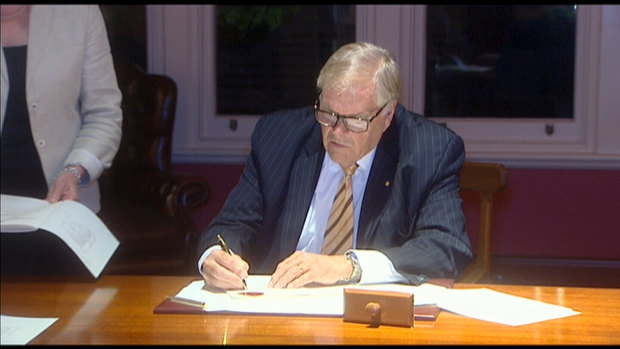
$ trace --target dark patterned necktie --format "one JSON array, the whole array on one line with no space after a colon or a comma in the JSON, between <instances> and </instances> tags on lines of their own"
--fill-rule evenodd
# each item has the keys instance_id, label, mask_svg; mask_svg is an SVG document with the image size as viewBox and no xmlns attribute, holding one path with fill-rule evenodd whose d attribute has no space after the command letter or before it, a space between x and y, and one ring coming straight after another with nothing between
<instances>
[{"instance_id":1,"label":"dark patterned necktie","mask_svg":"<svg viewBox=\"0 0 620 349\"><path fill-rule=\"evenodd\" d=\"M352 188L352 176L359 165L355 164L345 170L345 175L334 200L325 235L322 252L323 254L332 255L343 254L349 249L353 248L354 214Z\"/></svg>"}]
</instances>

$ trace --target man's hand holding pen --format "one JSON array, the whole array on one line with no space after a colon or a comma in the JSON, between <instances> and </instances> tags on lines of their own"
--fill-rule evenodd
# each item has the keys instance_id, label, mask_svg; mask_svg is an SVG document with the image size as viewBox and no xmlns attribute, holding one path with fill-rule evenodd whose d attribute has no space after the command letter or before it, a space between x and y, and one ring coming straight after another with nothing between
<instances>
[{"instance_id":1,"label":"man's hand holding pen","mask_svg":"<svg viewBox=\"0 0 620 349\"><path fill-rule=\"evenodd\" d=\"M206 287L211 290L216 291L240 289L244 289L244 281L248 276L249 264L238 255L228 253L223 250L214 250L203 262L202 275L205 281Z\"/></svg>"},{"instance_id":2,"label":"man's hand holding pen","mask_svg":"<svg viewBox=\"0 0 620 349\"><path fill-rule=\"evenodd\" d=\"M228 246L228 245L224 239L218 233L217 237L219 244L222 250L232 256L233 255L234 255ZM242 281L244 289L248 290L247 289L247 284L245 278L243 278Z\"/></svg>"},{"instance_id":3,"label":"man's hand holding pen","mask_svg":"<svg viewBox=\"0 0 620 349\"><path fill-rule=\"evenodd\" d=\"M272 276L269 287L280 288L293 288L306 286L311 284L320 285L331 285L347 278L352 274L353 266L345 255L324 255L297 251L280 263ZM221 250L214 249L202 264L202 275L205 281L205 287L210 290L215 291L242 289L247 289L246 279L248 275L249 266L247 262L230 250L225 240L218 234L218 242Z\"/></svg>"}]
</instances>

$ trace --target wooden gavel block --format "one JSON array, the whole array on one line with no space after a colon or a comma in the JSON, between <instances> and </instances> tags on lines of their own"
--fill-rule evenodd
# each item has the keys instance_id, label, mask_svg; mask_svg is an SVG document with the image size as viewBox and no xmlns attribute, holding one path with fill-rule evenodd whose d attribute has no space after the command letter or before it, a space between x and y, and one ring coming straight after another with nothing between
<instances>
[{"instance_id":1,"label":"wooden gavel block","mask_svg":"<svg viewBox=\"0 0 620 349\"><path fill-rule=\"evenodd\" d=\"M344 288L344 313L343 320L346 322L369 323L372 327L377 327L382 324L408 327L412 327L414 322L414 295L407 293L388 291L354 289Z\"/></svg>"}]
</instances>

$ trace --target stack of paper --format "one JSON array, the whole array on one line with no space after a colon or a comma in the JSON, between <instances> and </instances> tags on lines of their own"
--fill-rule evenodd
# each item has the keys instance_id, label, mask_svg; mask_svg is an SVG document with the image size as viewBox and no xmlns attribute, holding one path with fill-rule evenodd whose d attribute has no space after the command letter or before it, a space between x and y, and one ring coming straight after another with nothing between
<instances>
[{"instance_id":1,"label":"stack of paper","mask_svg":"<svg viewBox=\"0 0 620 349\"><path fill-rule=\"evenodd\" d=\"M212 292L204 289L204 282L200 280L192 282L178 293L176 297L204 303L206 312L229 312L299 315L334 316L343 316L344 308L344 288L349 288L401 292L414 295L414 305L435 305L445 310L472 318L514 326L522 325L581 314L569 308L507 294L485 288L471 289L452 289L430 284L424 284L417 286L398 284L385 284L346 286L314 287L291 289L268 289L269 275L252 275L247 279L248 291Z\"/></svg>"}]
</instances>

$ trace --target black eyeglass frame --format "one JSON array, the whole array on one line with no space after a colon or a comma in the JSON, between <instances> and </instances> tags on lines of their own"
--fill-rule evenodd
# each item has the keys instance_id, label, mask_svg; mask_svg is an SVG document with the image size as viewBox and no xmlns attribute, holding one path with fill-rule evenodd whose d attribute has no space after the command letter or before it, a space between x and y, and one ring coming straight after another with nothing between
<instances>
[{"instance_id":1,"label":"black eyeglass frame","mask_svg":"<svg viewBox=\"0 0 620 349\"><path fill-rule=\"evenodd\" d=\"M360 116L345 116L332 112L320 109L320 98L316 98L314 105L314 112L316 121L323 126L329 127L333 127L337 125L338 120L342 119L344 125L347 130L358 133L362 133L367 131L370 123L372 121L379 115L388 104L390 101L389 99L374 115L369 118L365 118ZM361 121L365 121L366 126L364 130L359 131L350 129L347 122L347 119L351 119ZM336 117L336 121L332 124L334 125L327 124L319 120L317 112L322 112L331 115L332 117Z\"/></svg>"}]
</instances>

